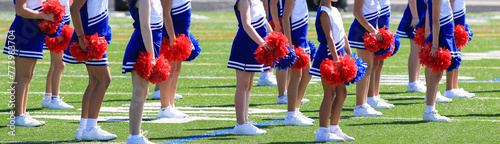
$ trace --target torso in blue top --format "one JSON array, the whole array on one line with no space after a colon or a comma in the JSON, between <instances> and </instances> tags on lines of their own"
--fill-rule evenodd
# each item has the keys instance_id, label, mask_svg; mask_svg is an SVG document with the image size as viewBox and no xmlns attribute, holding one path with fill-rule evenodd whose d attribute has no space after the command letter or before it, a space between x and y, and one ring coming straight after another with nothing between
<instances>
[{"instance_id":1,"label":"torso in blue top","mask_svg":"<svg viewBox=\"0 0 500 144\"><path fill-rule=\"evenodd\" d=\"M328 15L330 19L331 28L335 45L338 53L342 52L344 47L345 47L345 30L343 26L343 21L341 16L340 13L337 8L329 9L330 8L324 6L320 6L319 8L318 6L318 12L316 18L316 23L315 25L318 38L317 38L320 43L320 47L324 46L328 46L327 40L324 31L320 22L320 15L322 11L326 12ZM327 48L328 53L329 49Z\"/></svg>"},{"instance_id":2,"label":"torso in blue top","mask_svg":"<svg viewBox=\"0 0 500 144\"><path fill-rule=\"evenodd\" d=\"M111 32L111 28L108 24L108 0L87 0L80 10L81 15L81 19L84 32L87 35L92 35L96 33L100 36L104 36L108 42L111 40L112 36Z\"/></svg>"},{"instance_id":3,"label":"torso in blue top","mask_svg":"<svg viewBox=\"0 0 500 144\"><path fill-rule=\"evenodd\" d=\"M363 40L364 33L369 32L359 23L360 22L356 19L355 18L350 28L348 37L349 43L352 48L363 49L365 49L364 44L364 38ZM362 8L362 13L367 21L374 27L376 28L380 12L381 6L380 8L379 0L365 0L365 2Z\"/></svg>"},{"instance_id":4,"label":"torso in blue top","mask_svg":"<svg viewBox=\"0 0 500 144\"><path fill-rule=\"evenodd\" d=\"M307 3L306 0L295 0L290 19L291 25L291 31L292 43L294 43L294 45L302 45L300 44L295 44L294 40L300 40L305 41L307 37L308 21L309 20Z\"/></svg>"},{"instance_id":5,"label":"torso in blue top","mask_svg":"<svg viewBox=\"0 0 500 144\"><path fill-rule=\"evenodd\" d=\"M175 33L176 36L180 34L184 34L187 36L189 32L189 29L191 21L191 0L173 0L172 2L171 15L173 25ZM167 38L169 38L169 37L166 29L164 25L163 32L163 36Z\"/></svg>"},{"instance_id":6,"label":"torso in blue top","mask_svg":"<svg viewBox=\"0 0 500 144\"><path fill-rule=\"evenodd\" d=\"M151 7L151 15L150 22L151 30L155 31L156 30L161 30L163 27L163 13L161 5L159 0L152 0L153 2L152 6ZM140 30L139 9L134 6L137 1L138 0L131 0L130 2L129 11L134 21L133 25L135 29L140 31Z\"/></svg>"},{"instance_id":7,"label":"torso in blue top","mask_svg":"<svg viewBox=\"0 0 500 144\"><path fill-rule=\"evenodd\" d=\"M462 0L455 0L453 4L453 10L454 24L456 25L460 24L461 25L465 25L466 6L465 2Z\"/></svg>"},{"instance_id":8,"label":"torso in blue top","mask_svg":"<svg viewBox=\"0 0 500 144\"><path fill-rule=\"evenodd\" d=\"M389 28L389 24L391 12L391 9L390 0L380 0L379 3L381 7L380 14L378 21L378 28L383 28L385 26L388 30Z\"/></svg>"},{"instance_id":9,"label":"torso in blue top","mask_svg":"<svg viewBox=\"0 0 500 144\"><path fill-rule=\"evenodd\" d=\"M286 0L278 0L278 2L276 6L277 6L277 9L279 18L282 18L283 14L284 5ZM273 19L271 14L269 14L269 21ZM272 5L268 6L268 12L271 13L270 7L272 7L270 6ZM268 0L268 2L269 4L271 0Z\"/></svg>"},{"instance_id":10,"label":"torso in blue top","mask_svg":"<svg viewBox=\"0 0 500 144\"><path fill-rule=\"evenodd\" d=\"M440 14L440 35L449 36L454 36L454 30L453 15L449 0L442 0ZM432 25L433 22L431 17L433 12L432 9L432 0L428 0L429 20L429 25L432 33L433 23Z\"/></svg>"},{"instance_id":11,"label":"torso in blue top","mask_svg":"<svg viewBox=\"0 0 500 144\"><path fill-rule=\"evenodd\" d=\"M62 25L63 24L69 25L70 23L71 18L70 9L70 0L59 0L60 3L65 6L65 13L66 13L63 17Z\"/></svg>"}]
</instances>

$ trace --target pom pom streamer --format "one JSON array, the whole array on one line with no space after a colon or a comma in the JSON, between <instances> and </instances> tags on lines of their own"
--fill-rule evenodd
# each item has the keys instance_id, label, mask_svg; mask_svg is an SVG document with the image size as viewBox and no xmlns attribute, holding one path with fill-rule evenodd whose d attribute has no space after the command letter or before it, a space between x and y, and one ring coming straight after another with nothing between
<instances>
[{"instance_id":1,"label":"pom pom streamer","mask_svg":"<svg viewBox=\"0 0 500 144\"><path fill-rule=\"evenodd\" d=\"M391 56L392 55L394 51L394 47L390 47L389 49L381 49L378 51L374 53L374 60L378 60L380 59L384 60Z\"/></svg>"},{"instance_id":2,"label":"pom pom streamer","mask_svg":"<svg viewBox=\"0 0 500 144\"><path fill-rule=\"evenodd\" d=\"M350 57L350 55L347 55L343 56L339 56L339 62L334 62L333 60L327 59L323 60L323 61L320 66L320 72L322 77L327 83L331 85L338 86L342 84L350 83L352 81L356 79L357 73L358 68L356 64L356 59Z\"/></svg>"},{"instance_id":3,"label":"pom pom streamer","mask_svg":"<svg viewBox=\"0 0 500 144\"><path fill-rule=\"evenodd\" d=\"M400 40L399 37L400 39L399 35L394 35L395 39L393 47L394 47L393 53L392 53L391 57L395 55L399 49L401 44Z\"/></svg>"},{"instance_id":4,"label":"pom pom streamer","mask_svg":"<svg viewBox=\"0 0 500 144\"><path fill-rule=\"evenodd\" d=\"M456 46L460 49L468 43L469 39L469 35L466 30L464 26L462 25L456 25L454 31L454 35Z\"/></svg>"},{"instance_id":5,"label":"pom pom streamer","mask_svg":"<svg viewBox=\"0 0 500 144\"><path fill-rule=\"evenodd\" d=\"M414 37L414 42L421 47L425 44L426 39L425 38L425 29L423 27L419 27L415 30L414 34L415 32Z\"/></svg>"},{"instance_id":6,"label":"pom pom streamer","mask_svg":"<svg viewBox=\"0 0 500 144\"><path fill-rule=\"evenodd\" d=\"M362 60L361 57L356 57L356 53L352 53L351 57L355 59L355 65L357 66L357 70L356 75L350 82L346 82L345 85L355 84L356 83L364 77L366 72L367 67L367 63Z\"/></svg>"},{"instance_id":7,"label":"pom pom streamer","mask_svg":"<svg viewBox=\"0 0 500 144\"><path fill-rule=\"evenodd\" d=\"M395 40L394 35L395 34L391 31L390 31L384 26L383 28L379 29L379 33L382 35L383 39L382 41L378 41L377 44L379 48L385 49L389 49L393 44Z\"/></svg>"},{"instance_id":8,"label":"pom pom streamer","mask_svg":"<svg viewBox=\"0 0 500 144\"><path fill-rule=\"evenodd\" d=\"M41 19L39 21L38 27L44 32L48 34L52 34L57 32L58 27L60 23L63 19L63 17L66 13L65 12L65 8L63 5L62 6L58 0L50 0L46 2L43 2L43 7L41 11L46 14L51 13L53 14L53 18L54 22L49 21Z\"/></svg>"},{"instance_id":9,"label":"pom pom streamer","mask_svg":"<svg viewBox=\"0 0 500 144\"><path fill-rule=\"evenodd\" d=\"M148 80L153 72L154 62L153 64L153 59L151 56L151 52L140 52L140 54L138 58L137 57L136 62L133 67L134 69L141 78Z\"/></svg>"},{"instance_id":10,"label":"pom pom streamer","mask_svg":"<svg viewBox=\"0 0 500 144\"><path fill-rule=\"evenodd\" d=\"M297 57L294 63L293 64L292 68L297 69L295 70L300 70L304 68L306 68L306 67L310 62L310 58L308 54L299 46L300 47L295 48L294 50L297 56Z\"/></svg>"},{"instance_id":11,"label":"pom pom streamer","mask_svg":"<svg viewBox=\"0 0 500 144\"><path fill-rule=\"evenodd\" d=\"M171 66L168 64L168 60L167 60L163 57L161 56L153 61L155 61L155 64L152 70L151 76L149 77L149 81L154 84L157 84L162 82L166 80L169 76L171 70Z\"/></svg>"},{"instance_id":12,"label":"pom pom streamer","mask_svg":"<svg viewBox=\"0 0 500 144\"><path fill-rule=\"evenodd\" d=\"M70 47L70 53L75 59L75 60L80 62L95 59L100 60L106 52L107 48L107 42L105 38L103 37L99 37L97 33L93 34L95 35L87 35L85 36L87 40L88 40L90 44L87 48L87 52L85 52L81 49L79 44L78 41L74 41L69 47Z\"/></svg>"},{"instance_id":13,"label":"pom pom streamer","mask_svg":"<svg viewBox=\"0 0 500 144\"><path fill-rule=\"evenodd\" d=\"M450 66L451 62L451 54L449 50L448 49L440 48L437 50L435 58L433 58L430 54L431 49L431 45L430 43L426 43L423 48L420 49L419 54L419 60L421 64L427 66L427 67L432 69L433 72L439 71L437 72L442 72L448 68Z\"/></svg>"},{"instance_id":14,"label":"pom pom streamer","mask_svg":"<svg viewBox=\"0 0 500 144\"><path fill-rule=\"evenodd\" d=\"M471 41L473 37L473 33L471 29L470 29L468 24L465 24L464 26L466 30L469 35L469 39L467 43Z\"/></svg>"},{"instance_id":15,"label":"pom pom streamer","mask_svg":"<svg viewBox=\"0 0 500 144\"><path fill-rule=\"evenodd\" d=\"M338 86L343 83L342 82L340 78L340 70L337 69L337 65L334 61L327 58L325 58L321 64L320 67L320 72L322 77L328 84L336 86Z\"/></svg>"},{"instance_id":16,"label":"pom pom streamer","mask_svg":"<svg viewBox=\"0 0 500 144\"><path fill-rule=\"evenodd\" d=\"M183 34L181 34L176 37L176 39L174 43L175 49L170 48L170 40L164 37L162 43L160 54L160 55L165 57L167 60L172 61L178 61L180 62L185 60L191 55L192 49L193 51L192 44L190 38L189 38Z\"/></svg>"},{"instance_id":17,"label":"pom pom streamer","mask_svg":"<svg viewBox=\"0 0 500 144\"><path fill-rule=\"evenodd\" d=\"M62 34L62 35L59 36L62 37L63 41L61 42L59 42L58 37L54 38L49 37L47 36L45 37L45 41L46 45L51 52L60 53L64 52L67 49L71 39L71 37L74 31L75 30L68 25L64 25L63 29L61 30Z\"/></svg>"},{"instance_id":18,"label":"pom pom streamer","mask_svg":"<svg viewBox=\"0 0 500 144\"><path fill-rule=\"evenodd\" d=\"M307 41L307 44L310 49L311 54L310 55L310 56L311 59L309 60L313 61L315 57L316 53L316 49L317 51L315 44L311 41Z\"/></svg>"},{"instance_id":19,"label":"pom pom streamer","mask_svg":"<svg viewBox=\"0 0 500 144\"><path fill-rule=\"evenodd\" d=\"M364 42L364 46L368 51L373 52L378 51L379 49L377 45L377 41L375 37L376 36L374 36L370 34L365 32L364 37L363 35Z\"/></svg>"},{"instance_id":20,"label":"pom pom streamer","mask_svg":"<svg viewBox=\"0 0 500 144\"><path fill-rule=\"evenodd\" d=\"M200 45L199 44L199 39L196 39L190 32L188 35L193 46L192 51L190 55L185 61L191 61L195 59L196 59L196 57L200 54L202 49Z\"/></svg>"},{"instance_id":21,"label":"pom pom streamer","mask_svg":"<svg viewBox=\"0 0 500 144\"><path fill-rule=\"evenodd\" d=\"M286 70L294 65L295 60L296 62L297 57L296 53L288 47L286 48L290 51L289 52L284 58L279 58L274 62L274 66L279 70Z\"/></svg>"},{"instance_id":22,"label":"pom pom streamer","mask_svg":"<svg viewBox=\"0 0 500 144\"><path fill-rule=\"evenodd\" d=\"M275 61L279 61L280 59L278 58L284 58L291 51L287 48L288 42L288 38L287 40L286 36L279 32L270 32L272 33L265 38L266 43L269 47L273 47L275 49L272 51L268 51L266 50L261 46L260 45L254 53L256 55L255 59L260 63L265 65L263 66L269 66L274 67L274 65Z\"/></svg>"},{"instance_id":23,"label":"pom pom streamer","mask_svg":"<svg viewBox=\"0 0 500 144\"><path fill-rule=\"evenodd\" d=\"M134 71L136 71L139 76L144 79L149 81L154 84L160 83L168 78L169 75L171 70L171 66L168 64L168 60L167 60L161 56L159 57L161 58L153 59L151 56L152 52L140 52L140 54L136 61L136 62L133 67L134 67Z\"/></svg>"}]
</instances>

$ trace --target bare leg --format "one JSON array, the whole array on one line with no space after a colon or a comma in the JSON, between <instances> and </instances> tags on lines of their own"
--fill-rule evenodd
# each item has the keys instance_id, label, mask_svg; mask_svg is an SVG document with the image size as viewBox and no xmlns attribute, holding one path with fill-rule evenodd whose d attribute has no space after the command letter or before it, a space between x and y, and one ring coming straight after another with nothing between
<instances>
[{"instance_id":1,"label":"bare leg","mask_svg":"<svg viewBox=\"0 0 500 144\"><path fill-rule=\"evenodd\" d=\"M178 79L180 72L182 64L182 62L178 62L177 65L177 67L175 71L174 70L174 75L171 87L171 91L169 93L170 95L169 96L170 104L174 105L175 101L175 96L177 87Z\"/></svg>"},{"instance_id":2,"label":"bare leg","mask_svg":"<svg viewBox=\"0 0 500 144\"><path fill-rule=\"evenodd\" d=\"M458 82L459 68L456 69L452 71L454 73L453 82L452 80L453 84L452 89L459 89Z\"/></svg>"},{"instance_id":3,"label":"bare leg","mask_svg":"<svg viewBox=\"0 0 500 144\"><path fill-rule=\"evenodd\" d=\"M426 97L427 95L427 100L426 104L430 106L434 105L436 100L436 94L438 90L439 82L441 80L442 76L442 72L432 72L432 69L428 68L425 69L426 76L427 92Z\"/></svg>"},{"instance_id":4,"label":"bare leg","mask_svg":"<svg viewBox=\"0 0 500 144\"><path fill-rule=\"evenodd\" d=\"M361 59L367 63L367 67L365 75L362 79L357 82L356 87L356 105L361 105L367 102L367 94L370 82L370 80L372 73L373 65L373 61L374 53L367 50L359 49L358 50L358 55L363 58Z\"/></svg>"},{"instance_id":5,"label":"bare leg","mask_svg":"<svg viewBox=\"0 0 500 144\"><path fill-rule=\"evenodd\" d=\"M160 84L156 84L155 87L154 91L156 91L160 90Z\"/></svg>"},{"instance_id":6,"label":"bare leg","mask_svg":"<svg viewBox=\"0 0 500 144\"><path fill-rule=\"evenodd\" d=\"M98 117L105 93L110 83L111 79L111 78L108 66L87 66L87 67L93 76L94 75L96 79L96 84L90 95L91 97L90 101L89 106L88 118L98 118Z\"/></svg>"},{"instance_id":7,"label":"bare leg","mask_svg":"<svg viewBox=\"0 0 500 144\"><path fill-rule=\"evenodd\" d=\"M378 90L376 89L377 85L377 75L380 74L380 71L378 71L380 66L381 60L373 60L373 70L371 75L370 80L368 91L367 97L372 97L377 96L376 90L377 92Z\"/></svg>"},{"instance_id":8,"label":"bare leg","mask_svg":"<svg viewBox=\"0 0 500 144\"><path fill-rule=\"evenodd\" d=\"M344 102L347 96L347 91L345 85L342 85L335 87L336 96L333 102L331 113L331 120L330 125L339 125L340 117L342 110Z\"/></svg>"},{"instance_id":9,"label":"bare leg","mask_svg":"<svg viewBox=\"0 0 500 144\"><path fill-rule=\"evenodd\" d=\"M333 101L334 101L335 93L335 88L333 85L329 85L326 81L324 81L322 77L322 84L324 92L324 97L319 110L319 126L328 128L329 126L328 124L331 113Z\"/></svg>"},{"instance_id":10,"label":"bare leg","mask_svg":"<svg viewBox=\"0 0 500 144\"><path fill-rule=\"evenodd\" d=\"M375 96L379 96L380 95L379 92L381 76L381 72L383 67L384 61L385 60L379 60L379 65L375 71L375 78L374 87L374 91L373 91Z\"/></svg>"},{"instance_id":11,"label":"bare leg","mask_svg":"<svg viewBox=\"0 0 500 144\"><path fill-rule=\"evenodd\" d=\"M248 110L249 112L249 107L250 93L253 83L253 81L254 73L252 73L251 77L249 77L247 81L248 81L248 84L249 86L246 93L245 98L246 96L245 113L245 121L249 121L248 116L249 118Z\"/></svg>"},{"instance_id":12,"label":"bare leg","mask_svg":"<svg viewBox=\"0 0 500 144\"><path fill-rule=\"evenodd\" d=\"M129 133L133 135L137 135L140 134L142 120L143 114L144 104L147 98L148 92L148 87L149 83L148 80L143 79L138 75L136 71L132 71L133 93L130 105L129 112Z\"/></svg>"},{"instance_id":13,"label":"bare leg","mask_svg":"<svg viewBox=\"0 0 500 144\"><path fill-rule=\"evenodd\" d=\"M446 90L450 90L453 89L454 75L455 74L452 70L452 72L446 72Z\"/></svg>"},{"instance_id":14,"label":"bare leg","mask_svg":"<svg viewBox=\"0 0 500 144\"><path fill-rule=\"evenodd\" d=\"M254 72L247 72L236 70L237 84L237 86L235 94L235 101L234 99L237 122L240 125L244 123L247 118L246 119L247 112L244 111L248 109L247 101L247 90L249 90L251 86L252 85L250 85L252 81L249 82L249 80L253 79Z\"/></svg>"},{"instance_id":15,"label":"bare leg","mask_svg":"<svg viewBox=\"0 0 500 144\"><path fill-rule=\"evenodd\" d=\"M31 75L29 77L29 81L26 85L26 87L24 95L23 109L23 113L24 113L28 112L26 111L27 105L27 101L29 92L30 84L29 82L31 81L35 71L36 62L34 63L32 63L31 66L31 73L30 71Z\"/></svg>"},{"instance_id":16,"label":"bare leg","mask_svg":"<svg viewBox=\"0 0 500 144\"><path fill-rule=\"evenodd\" d=\"M287 108L288 112L290 112L295 111L296 107L297 100L298 96L299 86L301 80L302 74L302 70L290 69L291 73L290 83L288 89L288 110Z\"/></svg>"},{"instance_id":17,"label":"bare leg","mask_svg":"<svg viewBox=\"0 0 500 144\"><path fill-rule=\"evenodd\" d=\"M414 41L410 39L411 47L411 49L408 61L409 82L409 83L417 81L419 81L420 77L419 79L421 68L419 61L418 54L418 53L420 49L420 46L416 45Z\"/></svg>"},{"instance_id":18,"label":"bare leg","mask_svg":"<svg viewBox=\"0 0 500 144\"><path fill-rule=\"evenodd\" d=\"M298 96L296 102L296 108L300 108L301 102L305 95L307 87L312 77L309 73L311 67L311 63L310 63L305 67L307 68L302 69L302 75L298 90Z\"/></svg>"},{"instance_id":19,"label":"bare leg","mask_svg":"<svg viewBox=\"0 0 500 144\"><path fill-rule=\"evenodd\" d=\"M81 118L88 118L89 114L89 110L90 104L91 95L97 83L97 77L96 79L95 75L91 74L92 72L87 67L87 69L89 76L89 83L87 87L85 92L84 93L82 100L82 107Z\"/></svg>"},{"instance_id":20,"label":"bare leg","mask_svg":"<svg viewBox=\"0 0 500 144\"><path fill-rule=\"evenodd\" d=\"M60 83L62 74L65 67L65 65L63 61L62 62L63 54L64 53L55 53L51 52L51 68L53 71L52 70L51 81L51 86L52 90L51 91L53 95L59 95Z\"/></svg>"},{"instance_id":21,"label":"bare leg","mask_svg":"<svg viewBox=\"0 0 500 144\"><path fill-rule=\"evenodd\" d=\"M287 90L288 76L288 71L282 70L277 70L276 72L276 76L278 91L278 96L283 96L283 93Z\"/></svg>"},{"instance_id":22,"label":"bare leg","mask_svg":"<svg viewBox=\"0 0 500 144\"><path fill-rule=\"evenodd\" d=\"M161 107L164 108L169 106L173 104L170 99L170 94L172 90L172 87L175 75L175 72L178 67L177 68L177 63L176 61L172 61L168 63L172 66L172 69L168 78L164 82L160 83L160 89L161 103Z\"/></svg>"},{"instance_id":23,"label":"bare leg","mask_svg":"<svg viewBox=\"0 0 500 144\"><path fill-rule=\"evenodd\" d=\"M16 64L15 67L15 78L12 86L10 87L15 89L14 92L15 101L14 102L14 116L18 116L25 113L27 94L29 86L30 81L34 71L34 67L32 66L36 64L37 59L27 58L17 57L16 56L14 60Z\"/></svg>"},{"instance_id":24,"label":"bare leg","mask_svg":"<svg viewBox=\"0 0 500 144\"><path fill-rule=\"evenodd\" d=\"M51 61L49 70L47 74L46 81L46 86L45 93L52 93L52 78L55 65L54 67L55 64L52 63L52 62L54 58L52 54L52 51L51 53ZM54 93L53 95L55 95Z\"/></svg>"}]
</instances>

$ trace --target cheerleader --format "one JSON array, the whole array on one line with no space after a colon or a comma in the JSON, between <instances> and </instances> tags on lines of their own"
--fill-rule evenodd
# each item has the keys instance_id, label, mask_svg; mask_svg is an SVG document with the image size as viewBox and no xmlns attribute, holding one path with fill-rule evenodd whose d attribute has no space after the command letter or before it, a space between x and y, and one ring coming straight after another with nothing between
<instances>
[{"instance_id":1,"label":"cheerleader","mask_svg":"<svg viewBox=\"0 0 500 144\"><path fill-rule=\"evenodd\" d=\"M13 102L13 106L14 116L13 120L15 123L11 125L23 127L32 127L43 126L46 122L34 119L26 112L26 108L30 82L33 76L36 63L38 59L43 59L43 42L44 44L46 34L38 28L38 20L43 20L54 21L54 14L41 12L43 6L42 4L43 0L14 0L15 10L16 14L7 35L7 41L6 41L3 53L8 55L9 60L14 60L15 66L15 73L14 80L11 87L12 89L11 93L15 98L15 102Z\"/></svg>"},{"instance_id":2,"label":"cheerleader","mask_svg":"<svg viewBox=\"0 0 500 144\"><path fill-rule=\"evenodd\" d=\"M384 61L383 59L378 59L373 61L373 70L372 74L370 78L370 83L368 93L367 102L372 108L377 109L385 109L394 108L394 105L389 103L385 102L387 100L380 98L379 89L380 85L381 71L383 67ZM391 11L390 0L380 0L379 3L381 7L380 15L378 19L378 23L377 24L378 28L384 28L389 29L389 24Z\"/></svg>"},{"instance_id":3,"label":"cheerleader","mask_svg":"<svg viewBox=\"0 0 500 144\"><path fill-rule=\"evenodd\" d=\"M408 65L409 81L407 88L407 92L426 92L426 88L423 82L420 81L420 72L421 68L418 57L418 53L420 48L420 46L413 41L414 37L413 31L416 29L417 25L420 21L424 14L426 9L425 0L408 0L408 4L397 30L396 34L401 38L406 38L410 39L410 43L411 49L408 61Z\"/></svg>"},{"instance_id":4,"label":"cheerleader","mask_svg":"<svg viewBox=\"0 0 500 144\"><path fill-rule=\"evenodd\" d=\"M298 47L302 47L305 52L310 56L311 53L306 41L308 25L308 11L307 4L306 0L286 0L284 5L283 16L283 31L288 39L290 48ZM284 125L307 126L312 126L314 120L303 116L300 112L300 105L303 98L305 94L307 86L312 77L309 73L311 66L310 62L306 67L299 70L295 69L290 69L290 80L288 86L287 98L288 102L288 110L287 115L284 121Z\"/></svg>"},{"instance_id":5,"label":"cheerleader","mask_svg":"<svg viewBox=\"0 0 500 144\"><path fill-rule=\"evenodd\" d=\"M182 34L188 36L191 19L191 0L162 0L163 13L164 25L162 33L162 36L170 40L170 47L175 48L174 43L177 35ZM159 109L158 116L160 118L185 118L190 116L178 110L174 105L178 78L180 72L181 66L182 61L171 61L168 63L172 66L172 70L166 81L160 83L161 108Z\"/></svg>"},{"instance_id":6,"label":"cheerleader","mask_svg":"<svg viewBox=\"0 0 500 144\"><path fill-rule=\"evenodd\" d=\"M429 55L434 58L437 58L437 52L439 48L448 49L451 53L451 63L447 70L449 72L459 67L461 60L461 55L458 49L455 45L454 35L454 31L453 12L451 8L449 0L429 0L427 5L428 5L426 17L428 16L428 23L431 33L425 42L432 45ZM426 75L427 92L426 99L426 110L423 115L423 121L446 122L450 122L450 119L444 116L439 115L435 109L436 94L438 89L439 83L442 77L443 71L434 71L430 68L426 67L425 71Z\"/></svg>"},{"instance_id":7,"label":"cheerleader","mask_svg":"<svg viewBox=\"0 0 500 144\"><path fill-rule=\"evenodd\" d=\"M50 52L51 59L50 68L47 75L46 86L46 91L44 99L42 101L42 108L57 109L73 109L73 106L67 104L59 98L59 92L61 77L63 71L65 67L65 65L62 60L64 54L56 52ZM59 0L60 3L65 6L65 11L66 15L63 16L62 25L69 25L71 17L70 10L70 4L74 0ZM59 42L64 41L64 36L60 35L58 38Z\"/></svg>"},{"instance_id":8,"label":"cheerleader","mask_svg":"<svg viewBox=\"0 0 500 144\"><path fill-rule=\"evenodd\" d=\"M271 69L269 70L261 73L261 74L258 80L257 85L258 86L278 86L276 78L273 74L273 70ZM261 0L266 11L266 18L267 20L271 20L270 14L269 12L270 8L269 6L270 0Z\"/></svg>"},{"instance_id":9,"label":"cheerleader","mask_svg":"<svg viewBox=\"0 0 500 144\"><path fill-rule=\"evenodd\" d=\"M85 64L89 75L89 83L83 96L82 103L82 109L80 125L75 134L75 140L83 140L87 141L98 140L112 140L117 138L117 136L102 129L97 124L97 120L105 93L110 83L111 79L110 73L108 68L109 64L108 59L106 54L103 55L101 59L93 59L81 62L77 61L74 56L71 55L69 47L65 52L63 59L64 62L72 64ZM71 5L70 10L75 32L73 34L72 41L79 43L80 47L83 51L88 51L91 45L89 40L84 35L92 35L97 33L99 37L104 37L109 45L111 38L111 28L108 24L108 0L82 0L80 1L76 1Z\"/></svg>"},{"instance_id":10,"label":"cheerleader","mask_svg":"<svg viewBox=\"0 0 500 144\"><path fill-rule=\"evenodd\" d=\"M461 88L458 87L458 79L459 67L451 72L447 72L446 76L447 78L446 91L444 92L444 96L450 98L471 98L475 96L475 94L474 93L470 93ZM453 13L455 27L461 25L459 26L464 26L466 25L465 20L465 15L466 11L465 2L462 0L450 0L454 14Z\"/></svg>"},{"instance_id":11,"label":"cheerleader","mask_svg":"<svg viewBox=\"0 0 500 144\"><path fill-rule=\"evenodd\" d=\"M235 96L235 109L237 122L233 130L233 135L259 135L267 133L267 132L254 126L251 121L248 120L248 111L251 87L252 85L254 73L266 71L270 69L270 67L264 67L264 65L257 62L254 52L259 46L263 46L267 50L274 50L274 48L268 47L263 39L271 28L265 19L266 15L262 2L258 0L237 0L234 9L239 25L238 31L235 37L227 67L235 70L237 80Z\"/></svg>"},{"instance_id":12,"label":"cheerleader","mask_svg":"<svg viewBox=\"0 0 500 144\"><path fill-rule=\"evenodd\" d=\"M353 116L379 116L383 114L375 110L367 103L367 98L370 81L373 70L374 58L374 53L367 50L364 46L364 42L363 37L365 33L369 33L374 36L379 41L383 40L382 36L378 33L377 24L380 12L380 6L378 0L355 0L353 13L355 17L355 19L350 28L348 38L350 47L358 49L357 52L363 61L367 63L367 67L365 75L356 85L356 106L354 110Z\"/></svg>"},{"instance_id":13,"label":"cheerleader","mask_svg":"<svg viewBox=\"0 0 500 144\"><path fill-rule=\"evenodd\" d=\"M331 7L331 1L338 1L336 0L321 0L320 6L318 9L317 17L315 26L318 36L318 40L320 43L317 54L315 58L314 63L309 73L316 76L321 77L320 66L324 59L328 58L329 60L339 61L339 56L343 56L344 52L350 55L351 53L350 47L346 37L341 16L337 8ZM324 93L324 97L319 111L319 126L318 131L315 136L315 142L322 142L345 141L352 141L356 139L343 133L339 126L341 112L347 93L346 86L342 84L339 86L335 86L328 84L322 77L322 82ZM330 124L328 124L328 119L331 119Z\"/></svg>"},{"instance_id":14,"label":"cheerleader","mask_svg":"<svg viewBox=\"0 0 500 144\"><path fill-rule=\"evenodd\" d=\"M127 139L127 143L134 144L144 144L151 143L145 136L140 133L143 114L144 104L147 98L149 81L140 77L137 72L133 68L140 53L148 52L153 59L158 58L162 39L163 17L162 9L160 0L131 0L129 3L129 10L134 20L133 24L135 29L127 46L123 60L122 73L131 72L132 76L133 90L129 113L129 136Z\"/></svg>"}]
</instances>

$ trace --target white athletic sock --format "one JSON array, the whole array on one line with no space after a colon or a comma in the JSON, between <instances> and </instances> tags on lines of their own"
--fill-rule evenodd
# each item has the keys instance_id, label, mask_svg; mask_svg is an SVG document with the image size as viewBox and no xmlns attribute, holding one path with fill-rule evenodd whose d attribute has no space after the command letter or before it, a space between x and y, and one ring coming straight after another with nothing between
<instances>
[{"instance_id":1,"label":"white athletic sock","mask_svg":"<svg viewBox=\"0 0 500 144\"><path fill-rule=\"evenodd\" d=\"M97 127L97 119L95 118L89 118L87 119L86 130L87 132L91 131L96 125Z\"/></svg>"},{"instance_id":2,"label":"white athletic sock","mask_svg":"<svg viewBox=\"0 0 500 144\"><path fill-rule=\"evenodd\" d=\"M261 79L265 79L266 78L271 74L273 73L269 72L262 72L260 78Z\"/></svg>"},{"instance_id":3,"label":"white athletic sock","mask_svg":"<svg viewBox=\"0 0 500 144\"><path fill-rule=\"evenodd\" d=\"M129 134L129 138L133 140L141 138L140 137L140 135L135 135Z\"/></svg>"},{"instance_id":4,"label":"white athletic sock","mask_svg":"<svg viewBox=\"0 0 500 144\"><path fill-rule=\"evenodd\" d=\"M331 133L332 133L338 130L339 128L339 126L337 125L330 125L329 128Z\"/></svg>"},{"instance_id":5,"label":"white athletic sock","mask_svg":"<svg viewBox=\"0 0 500 144\"><path fill-rule=\"evenodd\" d=\"M324 133L329 131L329 128L323 127L319 127L318 129L318 133Z\"/></svg>"},{"instance_id":6,"label":"white athletic sock","mask_svg":"<svg viewBox=\"0 0 500 144\"><path fill-rule=\"evenodd\" d=\"M367 97L367 103L368 101L371 102L375 100L375 97Z\"/></svg>"},{"instance_id":7,"label":"white athletic sock","mask_svg":"<svg viewBox=\"0 0 500 144\"><path fill-rule=\"evenodd\" d=\"M51 99L52 93L45 93L44 98L43 100L46 101L50 101Z\"/></svg>"},{"instance_id":8,"label":"white athletic sock","mask_svg":"<svg viewBox=\"0 0 500 144\"><path fill-rule=\"evenodd\" d=\"M300 108L297 107L295 110L296 112L300 112Z\"/></svg>"},{"instance_id":9,"label":"white athletic sock","mask_svg":"<svg viewBox=\"0 0 500 144\"><path fill-rule=\"evenodd\" d=\"M82 130L86 128L87 120L87 118L81 118L80 125L79 123L79 128L77 128Z\"/></svg>"},{"instance_id":10,"label":"white athletic sock","mask_svg":"<svg viewBox=\"0 0 500 144\"><path fill-rule=\"evenodd\" d=\"M427 114L433 111L434 109L435 111L435 105L429 106L430 105L426 105L426 109L425 114Z\"/></svg>"},{"instance_id":11,"label":"white athletic sock","mask_svg":"<svg viewBox=\"0 0 500 144\"><path fill-rule=\"evenodd\" d=\"M288 111L287 114L286 119L290 119L294 117L295 117L295 111Z\"/></svg>"},{"instance_id":12,"label":"white athletic sock","mask_svg":"<svg viewBox=\"0 0 500 144\"><path fill-rule=\"evenodd\" d=\"M55 103L56 101L60 100L58 95L52 95L51 99L52 97L52 101L51 102Z\"/></svg>"}]
</instances>

